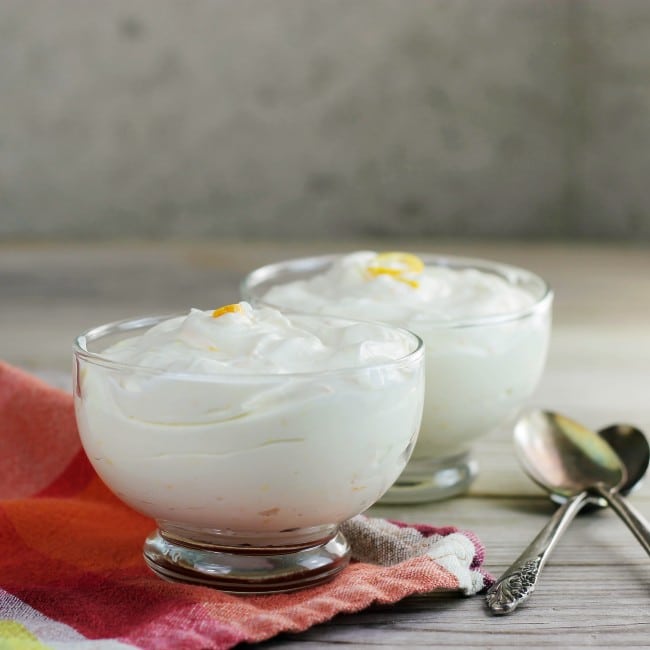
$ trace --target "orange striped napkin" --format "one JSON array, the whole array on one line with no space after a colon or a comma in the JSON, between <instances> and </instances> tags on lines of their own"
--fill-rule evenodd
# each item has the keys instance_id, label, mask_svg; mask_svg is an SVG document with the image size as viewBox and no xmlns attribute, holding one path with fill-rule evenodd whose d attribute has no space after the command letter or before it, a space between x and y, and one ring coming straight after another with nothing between
<instances>
[{"instance_id":1,"label":"orange striped napkin","mask_svg":"<svg viewBox=\"0 0 650 650\"><path fill-rule=\"evenodd\" d=\"M155 524L118 501L96 476L80 446L70 396L9 365L0 363L0 645L13 649L66 648L120 649L132 648L172 650L203 648L227 649L241 642L258 642L282 632L299 632L341 613L356 612L375 603L391 604L411 594L453 589L470 595L483 589L491 579L482 571L483 549L474 535L451 528L411 525L360 516L343 524L355 560L329 584L290 594L259 596L234 596L204 587L167 583L154 576L144 564L141 551L144 538Z\"/></svg>"}]
</instances>

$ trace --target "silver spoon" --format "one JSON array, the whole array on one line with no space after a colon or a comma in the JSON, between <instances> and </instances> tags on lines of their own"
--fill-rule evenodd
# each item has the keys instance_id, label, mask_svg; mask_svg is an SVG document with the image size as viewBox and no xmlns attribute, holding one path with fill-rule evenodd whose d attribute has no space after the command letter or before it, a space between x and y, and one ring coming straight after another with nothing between
<instances>
[{"instance_id":1,"label":"silver spoon","mask_svg":"<svg viewBox=\"0 0 650 650\"><path fill-rule=\"evenodd\" d=\"M552 493L554 499L561 498L565 500L530 545L489 590L487 596L487 605L494 614L509 614L530 596L535 589L541 570L560 537L578 512L587 504L603 505L608 501L637 536L648 553L650 553L650 531L643 517L616 494L617 487L623 493L629 492L644 476L650 460L650 447L642 431L626 425L614 425L599 432L601 437L569 419L556 414L539 411L531 411L519 420L515 429L515 445L524 468L534 480Z\"/></svg>"}]
</instances>

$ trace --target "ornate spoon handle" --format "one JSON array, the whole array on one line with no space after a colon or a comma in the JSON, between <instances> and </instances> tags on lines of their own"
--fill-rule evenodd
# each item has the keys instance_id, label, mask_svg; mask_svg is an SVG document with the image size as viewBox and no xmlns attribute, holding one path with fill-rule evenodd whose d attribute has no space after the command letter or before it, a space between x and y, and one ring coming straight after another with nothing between
<instances>
[{"instance_id":1,"label":"ornate spoon handle","mask_svg":"<svg viewBox=\"0 0 650 650\"><path fill-rule=\"evenodd\" d=\"M562 534L589 498L589 494L585 491L578 494L567 500L556 510L549 521L525 550L488 591L486 597L488 608L495 614L507 614L513 611L532 594L536 586L541 571L551 551L556 545Z\"/></svg>"}]
</instances>

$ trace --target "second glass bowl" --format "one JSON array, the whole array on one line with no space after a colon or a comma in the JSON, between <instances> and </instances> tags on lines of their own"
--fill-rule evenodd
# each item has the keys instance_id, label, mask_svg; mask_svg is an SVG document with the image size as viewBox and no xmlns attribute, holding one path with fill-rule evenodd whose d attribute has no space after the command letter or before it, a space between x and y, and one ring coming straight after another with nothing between
<instances>
[{"instance_id":1,"label":"second glass bowl","mask_svg":"<svg viewBox=\"0 0 650 650\"><path fill-rule=\"evenodd\" d=\"M493 275L531 295L532 306L508 313L450 320L401 319L399 308L387 309L381 320L414 331L425 342L426 384L424 413L418 441L408 466L382 500L386 503L422 502L446 498L466 491L477 472L477 464L471 453L473 441L511 419L536 388L545 364L551 327L552 291L543 279L527 270L491 261L458 257L424 254L419 256L425 266L439 266L456 270L473 270ZM296 307L268 300L265 295L273 287L312 278L328 271L341 255L330 255L289 260L259 268L248 275L242 285L243 298L256 305L268 305L281 309ZM346 296L342 287L340 299L326 302L319 312L351 318L372 318L363 302Z\"/></svg>"}]
</instances>

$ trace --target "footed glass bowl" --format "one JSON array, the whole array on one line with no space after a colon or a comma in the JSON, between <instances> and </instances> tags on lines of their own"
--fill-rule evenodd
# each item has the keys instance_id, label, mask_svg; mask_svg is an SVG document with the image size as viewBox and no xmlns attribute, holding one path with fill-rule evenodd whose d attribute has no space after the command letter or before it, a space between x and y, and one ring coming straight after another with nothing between
<instances>
[{"instance_id":1,"label":"footed glass bowl","mask_svg":"<svg viewBox=\"0 0 650 650\"><path fill-rule=\"evenodd\" d=\"M212 374L174 373L110 361L100 352L118 341L139 334L170 316L141 318L100 326L78 336L74 349L74 388L76 413L82 444L97 473L118 497L140 512L155 519L159 527L144 541L144 558L153 571L163 578L211 586L234 592L262 593L293 590L327 581L348 564L349 547L337 524L364 511L384 494L404 468L411 453L420 424L424 386L423 342L409 332L390 327L393 334L406 339L409 352L404 358L363 366L297 374ZM340 319L302 315L324 327Z\"/></svg>"},{"instance_id":2,"label":"footed glass bowl","mask_svg":"<svg viewBox=\"0 0 650 650\"><path fill-rule=\"evenodd\" d=\"M425 342L426 388L422 425L414 452L408 465L395 484L381 500L385 503L423 502L443 499L466 491L478 472L478 465L471 453L472 444L480 437L513 418L536 387L544 369L551 328L552 291L544 280L530 271L491 261L448 256L424 254L418 256L425 267L440 267L457 271L475 271L502 279L510 286L529 294L531 305L523 309L477 317L429 318L424 314L411 314L405 320L401 302L377 301L377 292L365 296L356 285L353 293L346 294L345 277L332 298L324 291L315 296L316 312L342 317L379 320L415 331ZM331 255L283 261L259 268L248 275L241 286L244 299L256 305L267 305L282 309L295 309L296 305L266 296L271 289L324 276L343 256ZM300 291L296 300L308 312L309 291Z\"/></svg>"}]
</instances>

